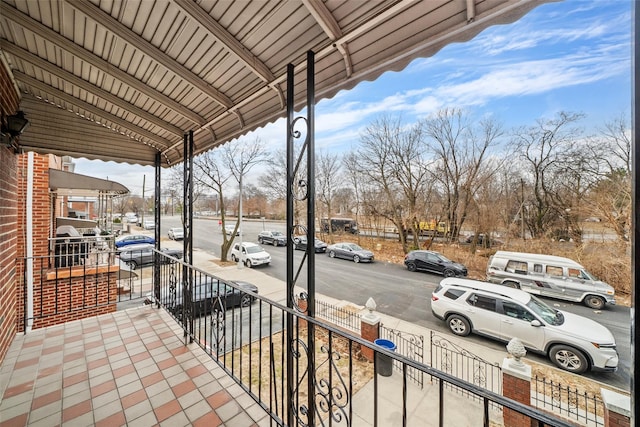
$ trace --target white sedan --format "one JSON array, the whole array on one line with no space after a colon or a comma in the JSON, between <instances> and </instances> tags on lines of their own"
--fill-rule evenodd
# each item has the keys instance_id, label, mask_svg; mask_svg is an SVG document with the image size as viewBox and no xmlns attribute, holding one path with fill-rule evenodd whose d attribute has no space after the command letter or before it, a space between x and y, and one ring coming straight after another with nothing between
<instances>
[{"instance_id":1,"label":"white sedan","mask_svg":"<svg viewBox=\"0 0 640 427\"><path fill-rule=\"evenodd\" d=\"M184 229L181 227L176 227L174 228L170 228L168 232L168 237L173 240L182 240L184 237Z\"/></svg>"}]
</instances>

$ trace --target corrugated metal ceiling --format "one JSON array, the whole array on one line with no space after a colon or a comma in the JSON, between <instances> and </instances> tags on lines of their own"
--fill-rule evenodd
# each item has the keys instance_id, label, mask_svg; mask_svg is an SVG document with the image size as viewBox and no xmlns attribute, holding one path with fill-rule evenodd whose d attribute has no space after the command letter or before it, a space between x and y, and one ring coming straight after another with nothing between
<instances>
[{"instance_id":1,"label":"corrugated metal ceiling","mask_svg":"<svg viewBox=\"0 0 640 427\"><path fill-rule=\"evenodd\" d=\"M329 97L364 80L373 80L386 70L401 70L414 58L431 56L448 43L468 40L490 25L512 22L542 2L526 0L350 0L253 0L171 0L1 0L0 5L0 49L9 65L22 96L21 107L32 124L19 140L23 147L43 152L140 164L153 164L156 152L161 151L165 167L181 161L183 134L193 129L197 153L213 148L285 115L286 65L296 64L296 106L305 100L305 56L310 49L316 53L316 100Z\"/></svg>"}]
</instances>

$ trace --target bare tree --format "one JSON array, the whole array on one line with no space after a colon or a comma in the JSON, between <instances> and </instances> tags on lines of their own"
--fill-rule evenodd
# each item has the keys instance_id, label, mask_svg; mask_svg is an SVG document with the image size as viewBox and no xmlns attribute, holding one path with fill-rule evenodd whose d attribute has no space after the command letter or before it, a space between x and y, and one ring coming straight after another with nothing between
<instances>
[{"instance_id":1,"label":"bare tree","mask_svg":"<svg viewBox=\"0 0 640 427\"><path fill-rule=\"evenodd\" d=\"M472 124L468 116L461 109L444 109L424 121L424 128L428 143L435 154L435 162L431 176L439 184L444 196L444 207L450 228L451 238L457 238L466 219L470 208L475 202L473 198L484 183L500 170L507 156L491 157L492 149L497 146L503 134L502 126L490 118L483 119L476 125Z\"/></svg>"},{"instance_id":2,"label":"bare tree","mask_svg":"<svg viewBox=\"0 0 640 427\"><path fill-rule=\"evenodd\" d=\"M631 224L632 201L631 190L632 152L631 131L624 113L617 118L604 124L604 128L599 130L601 135L596 139L596 144L599 148L598 153L602 153L602 158L605 163L604 175L600 181L595 187L590 199L591 213L595 216L603 219L605 223L611 227L622 241L629 241L629 232Z\"/></svg>"},{"instance_id":3,"label":"bare tree","mask_svg":"<svg viewBox=\"0 0 640 427\"><path fill-rule=\"evenodd\" d=\"M267 166L266 171L258 179L261 186L269 198L276 204L286 201L287 195L290 190L295 195L299 195L301 190L299 185L302 181L306 181L307 168L304 160L299 164L296 176L293 181L293 188L287 188L287 157L286 150L278 150L271 156L266 158L265 162ZM301 218L304 213L302 204L298 203L294 203L294 224L301 224ZM298 160L301 150L301 145L297 143L294 147L294 158Z\"/></svg>"},{"instance_id":4,"label":"bare tree","mask_svg":"<svg viewBox=\"0 0 640 427\"><path fill-rule=\"evenodd\" d=\"M567 232L572 222L568 205L560 200L564 200L560 190L559 179L565 174L569 159L573 159L575 152L572 148L576 140L575 135L579 135L582 131L570 126L583 117L582 114L559 112L556 117L546 120L538 119L535 126L517 129L514 133L514 141L523 163L523 168L532 193L527 201L528 213L525 220L532 237L540 237L549 231L563 226Z\"/></svg>"},{"instance_id":5,"label":"bare tree","mask_svg":"<svg viewBox=\"0 0 640 427\"><path fill-rule=\"evenodd\" d=\"M316 193L318 198L324 207L329 222L333 211L333 205L339 186L341 171L341 163L338 155L324 152L319 152L316 156ZM332 227L329 225L329 239L331 242Z\"/></svg>"},{"instance_id":6,"label":"bare tree","mask_svg":"<svg viewBox=\"0 0 640 427\"><path fill-rule=\"evenodd\" d=\"M376 189L370 188L370 194L377 192L382 198L368 205L370 212L388 219L395 225L399 233L399 239L405 253L409 251L406 230L412 227L414 234L417 233L418 201L423 193L428 175L422 128L418 123L406 128L402 126L399 118L381 117L369 125L360 135L360 144L355 160L358 172L366 178L368 188L375 185ZM417 234L413 240L417 243Z\"/></svg>"},{"instance_id":7,"label":"bare tree","mask_svg":"<svg viewBox=\"0 0 640 427\"><path fill-rule=\"evenodd\" d=\"M165 207L165 213L169 213L169 208L171 215L174 215L176 206L179 212L184 212L183 200L184 192L184 164L179 164L169 169L168 173L169 177L164 191L167 193L171 201L171 205ZM199 182L196 177L193 184L193 204L195 205L196 201L202 197L204 193L204 189L200 181ZM180 219L184 224L184 217Z\"/></svg>"},{"instance_id":8,"label":"bare tree","mask_svg":"<svg viewBox=\"0 0 640 427\"><path fill-rule=\"evenodd\" d=\"M233 176L230 170L226 167L226 163L221 150L214 149L206 152L194 158L194 178L203 186L210 189L218 196L222 227L221 230L223 238L223 242L221 246L221 261L227 261L228 252L236 232L234 232L230 239L224 231L224 226L226 219L226 213L224 193L224 189L228 182Z\"/></svg>"},{"instance_id":9,"label":"bare tree","mask_svg":"<svg viewBox=\"0 0 640 427\"><path fill-rule=\"evenodd\" d=\"M235 235L239 229L243 214L242 200L243 198L243 183L245 175L256 165L265 162L268 157L265 151L264 146L260 139L256 137L253 141L245 140L239 140L232 144L227 144L222 147L223 158L229 170L235 181L239 185L238 212L237 220L234 228L233 235ZM231 245L231 241L224 242L220 252L225 252L224 244L228 244L227 250ZM242 230L240 227L240 237L242 240ZM222 225L224 230L225 222L223 218Z\"/></svg>"}]
</instances>

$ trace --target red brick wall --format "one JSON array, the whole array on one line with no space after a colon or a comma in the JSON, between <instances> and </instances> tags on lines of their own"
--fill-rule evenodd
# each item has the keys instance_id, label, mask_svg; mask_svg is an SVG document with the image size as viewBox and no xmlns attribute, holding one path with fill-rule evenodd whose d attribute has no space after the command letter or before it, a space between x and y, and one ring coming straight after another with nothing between
<instances>
[{"instance_id":1,"label":"red brick wall","mask_svg":"<svg viewBox=\"0 0 640 427\"><path fill-rule=\"evenodd\" d=\"M34 285L34 314L36 318L33 325L34 329L53 325L116 311L117 289L115 278L115 273L100 273L96 275L91 274L56 280L47 280L43 278L42 282ZM42 306L39 305L42 299Z\"/></svg>"},{"instance_id":2,"label":"red brick wall","mask_svg":"<svg viewBox=\"0 0 640 427\"><path fill-rule=\"evenodd\" d=\"M526 405L530 405L530 382L503 372L503 396L510 398ZM532 421L529 417L507 408L503 408L503 421L505 427L519 427L530 426L532 425Z\"/></svg>"},{"instance_id":3,"label":"red brick wall","mask_svg":"<svg viewBox=\"0 0 640 427\"><path fill-rule=\"evenodd\" d=\"M16 333L16 297L15 293L16 279L16 273L15 262L17 254L17 225L18 221L17 206L17 157L12 149L0 145L0 363L3 359ZM3 63L0 61L0 110L3 116L14 114L18 108L18 96Z\"/></svg>"}]
</instances>

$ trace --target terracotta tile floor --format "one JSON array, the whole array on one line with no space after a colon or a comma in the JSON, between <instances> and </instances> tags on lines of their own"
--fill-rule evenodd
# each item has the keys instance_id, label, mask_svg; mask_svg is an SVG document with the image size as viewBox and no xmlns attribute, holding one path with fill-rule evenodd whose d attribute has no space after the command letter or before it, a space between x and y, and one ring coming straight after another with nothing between
<instances>
[{"instance_id":1,"label":"terracotta tile floor","mask_svg":"<svg viewBox=\"0 0 640 427\"><path fill-rule=\"evenodd\" d=\"M0 368L0 426L121 426L236 426L240 427L269 425L269 416L196 344L184 345L181 328L165 311L146 306L32 331L25 335L16 336Z\"/></svg>"}]
</instances>

